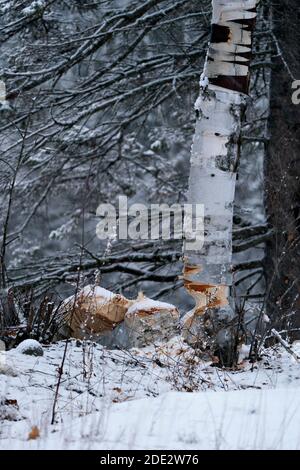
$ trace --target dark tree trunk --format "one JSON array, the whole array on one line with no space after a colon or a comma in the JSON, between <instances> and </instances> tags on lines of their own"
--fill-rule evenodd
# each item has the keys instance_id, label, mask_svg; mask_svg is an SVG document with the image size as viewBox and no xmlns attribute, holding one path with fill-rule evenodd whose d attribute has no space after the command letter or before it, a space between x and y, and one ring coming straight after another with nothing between
<instances>
[{"instance_id":1,"label":"dark tree trunk","mask_svg":"<svg viewBox=\"0 0 300 470\"><path fill-rule=\"evenodd\" d=\"M15 326L19 324L18 314L17 313L12 289L0 289L0 334L6 328Z\"/></svg>"},{"instance_id":2,"label":"dark tree trunk","mask_svg":"<svg viewBox=\"0 0 300 470\"><path fill-rule=\"evenodd\" d=\"M300 105L292 104L292 84L294 80L300 79L300 32L299 28L300 10L299 0L273 0L274 24L274 34L277 40L274 44L276 55L272 72L271 99L271 111L269 126L271 140L268 149L266 163L266 203L269 220L276 232L274 239L267 244L266 269L269 289L268 302L269 313L278 326L300 326L299 316L300 310L300 209L299 205L300 197ZM280 48L282 55L278 54ZM294 311L296 315L290 316Z\"/></svg>"}]
</instances>

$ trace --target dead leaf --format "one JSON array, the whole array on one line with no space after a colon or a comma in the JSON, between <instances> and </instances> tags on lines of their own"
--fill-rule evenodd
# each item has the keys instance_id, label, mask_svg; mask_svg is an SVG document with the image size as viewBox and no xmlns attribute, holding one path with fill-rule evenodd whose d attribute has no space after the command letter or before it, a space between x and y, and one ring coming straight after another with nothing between
<instances>
[{"instance_id":1,"label":"dead leaf","mask_svg":"<svg viewBox=\"0 0 300 470\"><path fill-rule=\"evenodd\" d=\"M40 437L40 432L38 427L37 426L33 426L28 436L28 440L34 440Z\"/></svg>"},{"instance_id":2,"label":"dead leaf","mask_svg":"<svg viewBox=\"0 0 300 470\"><path fill-rule=\"evenodd\" d=\"M213 356L212 359L212 364L218 364L220 362L218 357L217 356Z\"/></svg>"},{"instance_id":3,"label":"dead leaf","mask_svg":"<svg viewBox=\"0 0 300 470\"><path fill-rule=\"evenodd\" d=\"M18 404L17 400L13 399L5 399L4 404L7 406L12 406L17 408L18 410L19 406L18 408Z\"/></svg>"}]
</instances>

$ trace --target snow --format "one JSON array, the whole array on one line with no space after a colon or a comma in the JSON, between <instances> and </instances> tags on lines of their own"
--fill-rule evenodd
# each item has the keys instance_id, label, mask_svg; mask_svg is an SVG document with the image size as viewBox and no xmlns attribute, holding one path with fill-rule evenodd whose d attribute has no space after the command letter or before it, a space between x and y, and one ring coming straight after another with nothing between
<instances>
[{"instance_id":1,"label":"snow","mask_svg":"<svg viewBox=\"0 0 300 470\"><path fill-rule=\"evenodd\" d=\"M89 286L91 285L84 287L81 292L83 296L92 297L101 297L106 300L108 301L115 297L116 294L112 293L114 292L109 291L102 287L98 286Z\"/></svg>"},{"instance_id":2,"label":"snow","mask_svg":"<svg viewBox=\"0 0 300 470\"><path fill-rule=\"evenodd\" d=\"M137 313L139 311L145 311L156 310L158 311L163 309L166 310L171 310L173 311L177 309L174 305L163 302L157 301L155 301L151 299L145 299L140 301L139 301L130 306L130 307L127 312L127 315L133 315Z\"/></svg>"},{"instance_id":3,"label":"snow","mask_svg":"<svg viewBox=\"0 0 300 470\"><path fill-rule=\"evenodd\" d=\"M217 449L300 449L300 375L299 364L281 347L265 350L257 365L244 361L236 371L221 370L198 358L179 336L168 343L129 351L110 351L97 344L72 341L68 345L57 405L55 424L51 426L51 414L58 375L65 347L64 341L44 347L44 357L25 356L15 349L5 353L6 363L0 364L0 397L10 403L17 399L18 410L12 406L1 409L2 416L12 417L3 420L0 427L0 449ZM28 440L28 436L35 425L41 436L34 440ZM296 342L293 347L296 353L300 353L300 344Z\"/></svg>"},{"instance_id":4,"label":"snow","mask_svg":"<svg viewBox=\"0 0 300 470\"><path fill-rule=\"evenodd\" d=\"M46 448L78 449L79 445L83 449L214 449L222 450L237 449L300 449L300 396L296 389L282 390L230 392L226 393L222 392L202 394L172 393L163 394L158 398L146 399L105 407L94 415L68 423L68 432L64 429L56 435L48 435L46 442ZM41 443L37 441L30 443L29 448L39 449Z\"/></svg>"},{"instance_id":5,"label":"snow","mask_svg":"<svg viewBox=\"0 0 300 470\"><path fill-rule=\"evenodd\" d=\"M194 103L194 108L195 110L200 112L201 109L202 99L200 95L196 100L195 105Z\"/></svg>"},{"instance_id":6,"label":"snow","mask_svg":"<svg viewBox=\"0 0 300 470\"><path fill-rule=\"evenodd\" d=\"M77 300L80 298L93 299L97 300L97 304L105 303L111 300L117 295L110 291L109 291L99 286L86 285L77 295ZM67 306L74 303L75 297L73 294L72 296L71 296L64 300L63 305L63 306Z\"/></svg>"},{"instance_id":7,"label":"snow","mask_svg":"<svg viewBox=\"0 0 300 470\"><path fill-rule=\"evenodd\" d=\"M208 77L206 77L202 72L200 79L200 87L205 89L206 88L207 88L209 84L209 80Z\"/></svg>"},{"instance_id":8,"label":"snow","mask_svg":"<svg viewBox=\"0 0 300 470\"><path fill-rule=\"evenodd\" d=\"M23 9L23 14L26 16L30 16L37 12L38 11L43 8L45 8L46 4L44 0L35 0L27 7Z\"/></svg>"},{"instance_id":9,"label":"snow","mask_svg":"<svg viewBox=\"0 0 300 470\"><path fill-rule=\"evenodd\" d=\"M11 109L9 102L5 100L1 100L0 103L0 112L5 111L10 111Z\"/></svg>"},{"instance_id":10,"label":"snow","mask_svg":"<svg viewBox=\"0 0 300 470\"><path fill-rule=\"evenodd\" d=\"M0 5L0 10L3 15L5 14L14 6L12 1L7 1L3 2L0 3L4 3L4 5Z\"/></svg>"},{"instance_id":11,"label":"snow","mask_svg":"<svg viewBox=\"0 0 300 470\"><path fill-rule=\"evenodd\" d=\"M241 363L246 359L248 358L251 350L251 346L249 345L242 344L239 350L239 355L238 362Z\"/></svg>"},{"instance_id":12,"label":"snow","mask_svg":"<svg viewBox=\"0 0 300 470\"><path fill-rule=\"evenodd\" d=\"M16 351L23 354L26 351L31 350L35 351L33 350L41 349L41 346L39 342L35 340L31 339L28 339L23 341L17 346Z\"/></svg>"},{"instance_id":13,"label":"snow","mask_svg":"<svg viewBox=\"0 0 300 470\"><path fill-rule=\"evenodd\" d=\"M162 142L159 140L154 141L151 145L151 150L155 152L159 152L162 148Z\"/></svg>"}]
</instances>

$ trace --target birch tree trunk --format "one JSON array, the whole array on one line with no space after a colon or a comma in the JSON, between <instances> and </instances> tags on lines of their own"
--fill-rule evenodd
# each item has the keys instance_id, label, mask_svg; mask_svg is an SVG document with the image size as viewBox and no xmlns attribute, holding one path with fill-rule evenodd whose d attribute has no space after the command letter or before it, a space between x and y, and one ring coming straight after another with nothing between
<instances>
[{"instance_id":1,"label":"birch tree trunk","mask_svg":"<svg viewBox=\"0 0 300 470\"><path fill-rule=\"evenodd\" d=\"M245 108L250 76L249 69L252 45L252 35L255 23L257 0L212 0L213 9L211 38L203 73L200 82L200 94L195 105L198 117L192 149L189 185L189 203L204 205L204 246L199 250L190 250L187 240L184 247L185 255L184 283L189 293L194 297L196 304L194 309L184 317L184 330L188 341L213 354L217 354L222 364L231 365L234 361L236 346L236 318L231 294L232 278L232 235L233 209L237 169L239 160L241 123Z\"/></svg>"}]
</instances>

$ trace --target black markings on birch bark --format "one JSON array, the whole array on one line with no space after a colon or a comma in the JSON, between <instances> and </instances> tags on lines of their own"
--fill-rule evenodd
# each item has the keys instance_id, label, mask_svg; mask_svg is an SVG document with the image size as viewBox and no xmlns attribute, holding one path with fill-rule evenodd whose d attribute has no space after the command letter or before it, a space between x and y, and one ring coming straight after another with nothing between
<instances>
[{"instance_id":1,"label":"black markings on birch bark","mask_svg":"<svg viewBox=\"0 0 300 470\"><path fill-rule=\"evenodd\" d=\"M228 2L229 3L218 0L213 1L214 11L210 44L207 57L206 71L205 74L208 78L210 83L216 86L246 94L248 93L249 85L249 67L252 55L251 53L252 45L252 32L255 26L256 16L256 0Z\"/></svg>"},{"instance_id":2,"label":"black markings on birch bark","mask_svg":"<svg viewBox=\"0 0 300 470\"><path fill-rule=\"evenodd\" d=\"M249 80L248 76L229 76L219 75L218 77L210 79L210 83L216 86L229 89L229 90L236 91L242 93L248 93L249 85Z\"/></svg>"},{"instance_id":3,"label":"black markings on birch bark","mask_svg":"<svg viewBox=\"0 0 300 470\"><path fill-rule=\"evenodd\" d=\"M217 24L212 24L211 29L211 34L210 43L213 44L221 43L229 41L231 32L229 27Z\"/></svg>"}]
</instances>

